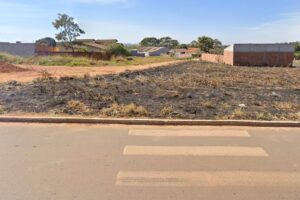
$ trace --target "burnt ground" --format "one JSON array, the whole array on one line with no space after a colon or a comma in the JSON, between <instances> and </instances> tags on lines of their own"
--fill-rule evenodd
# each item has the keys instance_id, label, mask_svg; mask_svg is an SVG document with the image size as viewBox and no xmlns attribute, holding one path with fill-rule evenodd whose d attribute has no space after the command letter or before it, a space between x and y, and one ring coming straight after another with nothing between
<instances>
[{"instance_id":1,"label":"burnt ground","mask_svg":"<svg viewBox=\"0 0 300 200\"><path fill-rule=\"evenodd\" d=\"M140 117L163 118L208 119L246 119L269 120L300 120L300 68L269 68L247 67L234 67L203 62L189 62L168 66L149 69L141 71L129 72L112 75L105 75L93 77L87 76L80 78L67 77L56 79L46 76L27 84L15 82L0 85L0 103L6 113L22 112L29 113L43 113L114 117Z\"/></svg>"}]
</instances>

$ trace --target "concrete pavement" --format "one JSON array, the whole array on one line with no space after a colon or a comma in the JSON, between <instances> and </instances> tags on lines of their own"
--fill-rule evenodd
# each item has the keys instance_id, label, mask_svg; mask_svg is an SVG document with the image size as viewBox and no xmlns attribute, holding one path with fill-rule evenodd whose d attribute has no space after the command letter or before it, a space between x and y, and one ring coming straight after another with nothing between
<instances>
[{"instance_id":1,"label":"concrete pavement","mask_svg":"<svg viewBox=\"0 0 300 200\"><path fill-rule=\"evenodd\" d=\"M281 199L300 199L300 128L262 128L240 127L177 127L101 125L81 125L13 124L0 123L0 200L26 200L51 199L108 200L148 200L153 199L157 200L221 199L229 200L238 199Z\"/></svg>"}]
</instances>

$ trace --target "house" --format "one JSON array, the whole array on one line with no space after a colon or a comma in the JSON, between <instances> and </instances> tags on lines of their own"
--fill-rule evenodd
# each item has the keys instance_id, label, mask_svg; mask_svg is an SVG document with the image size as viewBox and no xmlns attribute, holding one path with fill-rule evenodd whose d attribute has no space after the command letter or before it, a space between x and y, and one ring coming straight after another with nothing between
<instances>
[{"instance_id":1,"label":"house","mask_svg":"<svg viewBox=\"0 0 300 200\"><path fill-rule=\"evenodd\" d=\"M200 56L201 52L199 48L190 48L186 49L184 48L182 49L177 49L171 50L171 54L175 56L173 57L180 58L190 58Z\"/></svg>"},{"instance_id":2,"label":"house","mask_svg":"<svg viewBox=\"0 0 300 200\"><path fill-rule=\"evenodd\" d=\"M99 53L103 53L107 51L110 46L110 45L114 44L118 42L117 40L105 40L85 39L78 39L73 42L74 50L76 52L84 52ZM49 38L44 38L42 39L37 41L35 46L36 52L38 55L52 53L74 53L71 48L67 48L61 43L56 43L53 46L53 42L50 41L56 40Z\"/></svg>"},{"instance_id":3,"label":"house","mask_svg":"<svg viewBox=\"0 0 300 200\"><path fill-rule=\"evenodd\" d=\"M294 46L291 44L235 44L226 48L223 55L206 54L202 54L202 60L207 61L221 63L238 66L291 66L293 62L294 58Z\"/></svg>"},{"instance_id":4,"label":"house","mask_svg":"<svg viewBox=\"0 0 300 200\"><path fill-rule=\"evenodd\" d=\"M86 48L85 50L89 52L103 52L107 50L112 45L117 43L118 41L119 40L111 39L105 40L83 39L78 39L73 42L79 50L81 48Z\"/></svg>"},{"instance_id":5,"label":"house","mask_svg":"<svg viewBox=\"0 0 300 200\"><path fill-rule=\"evenodd\" d=\"M84 39L80 39L73 41L73 49L69 48L68 48L62 43L56 43L54 39L50 38L44 38L42 39L37 41L35 45L35 51L37 55L62 55L81 56L85 56L101 60L106 60L110 59L111 56L107 51L113 43L114 44L115 44L119 41L115 40L106 40Z\"/></svg>"},{"instance_id":6,"label":"house","mask_svg":"<svg viewBox=\"0 0 300 200\"><path fill-rule=\"evenodd\" d=\"M0 52L3 52L18 56L34 56L35 54L35 43L24 43L18 42L14 43L4 42L0 42Z\"/></svg>"},{"instance_id":7,"label":"house","mask_svg":"<svg viewBox=\"0 0 300 200\"><path fill-rule=\"evenodd\" d=\"M158 56L165 55L169 53L170 49L169 49L165 47L143 47L137 50L131 50L132 57L133 56L145 57L154 56Z\"/></svg>"}]
</instances>

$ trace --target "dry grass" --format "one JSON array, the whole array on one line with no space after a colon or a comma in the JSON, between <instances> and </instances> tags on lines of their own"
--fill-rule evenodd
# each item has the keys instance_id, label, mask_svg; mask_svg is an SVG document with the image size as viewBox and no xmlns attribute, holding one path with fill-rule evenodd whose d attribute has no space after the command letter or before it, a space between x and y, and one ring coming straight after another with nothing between
<instances>
[{"instance_id":1,"label":"dry grass","mask_svg":"<svg viewBox=\"0 0 300 200\"><path fill-rule=\"evenodd\" d=\"M215 107L212 102L208 101L204 102L201 102L200 105L202 107L210 109L215 109Z\"/></svg>"},{"instance_id":2,"label":"dry grass","mask_svg":"<svg viewBox=\"0 0 300 200\"><path fill-rule=\"evenodd\" d=\"M171 106L167 106L165 107L161 110L160 115L166 118L172 118L172 117L174 113L174 110Z\"/></svg>"},{"instance_id":3,"label":"dry grass","mask_svg":"<svg viewBox=\"0 0 300 200\"><path fill-rule=\"evenodd\" d=\"M113 57L110 61L97 60L85 57L60 56L42 56L24 57L16 56L5 53L0 53L0 61L3 61L7 63L16 64L28 64L32 65L51 66L68 66L72 67L81 66L120 66L137 65L141 65L157 63L171 61L177 60L176 59L168 56L146 57L131 57L128 59L125 57Z\"/></svg>"},{"instance_id":4,"label":"dry grass","mask_svg":"<svg viewBox=\"0 0 300 200\"><path fill-rule=\"evenodd\" d=\"M73 101L68 101L67 104L66 108L64 109L64 113L65 113L73 115L78 115L76 114L83 115L87 114L91 111L90 110L86 104L80 101L72 100Z\"/></svg>"},{"instance_id":5,"label":"dry grass","mask_svg":"<svg viewBox=\"0 0 300 200\"><path fill-rule=\"evenodd\" d=\"M92 77L88 75L82 78L62 78L51 81L17 85L0 85L0 101L6 108L8 112L20 111L45 113L54 109L62 111L67 107L76 112L71 112L66 109L66 113L85 113L91 116L124 117L140 117L186 119L223 119L246 120L299 120L300 105L299 101L300 75L300 68L280 68L236 67L200 62L188 62L139 71L126 72L119 74ZM66 103L75 99L84 103L85 109L75 109L81 106L71 106ZM91 112L86 112L86 107Z\"/></svg>"},{"instance_id":6,"label":"dry grass","mask_svg":"<svg viewBox=\"0 0 300 200\"><path fill-rule=\"evenodd\" d=\"M297 104L290 102L275 102L274 105L274 107L278 109L289 110L297 107Z\"/></svg>"},{"instance_id":7,"label":"dry grass","mask_svg":"<svg viewBox=\"0 0 300 200\"><path fill-rule=\"evenodd\" d=\"M112 107L102 109L100 112L101 117L102 116L109 117L146 117L148 116L148 112L144 107L140 106L138 106L132 103L127 105L120 105L116 103L115 103L110 106Z\"/></svg>"},{"instance_id":8,"label":"dry grass","mask_svg":"<svg viewBox=\"0 0 300 200\"><path fill-rule=\"evenodd\" d=\"M0 115L3 114L7 113L6 112L5 107L2 105L0 105Z\"/></svg>"},{"instance_id":9,"label":"dry grass","mask_svg":"<svg viewBox=\"0 0 300 200\"><path fill-rule=\"evenodd\" d=\"M53 79L51 72L50 74L47 70L43 70L40 72L40 76L42 77L38 78L38 81L48 81L52 79Z\"/></svg>"}]
</instances>

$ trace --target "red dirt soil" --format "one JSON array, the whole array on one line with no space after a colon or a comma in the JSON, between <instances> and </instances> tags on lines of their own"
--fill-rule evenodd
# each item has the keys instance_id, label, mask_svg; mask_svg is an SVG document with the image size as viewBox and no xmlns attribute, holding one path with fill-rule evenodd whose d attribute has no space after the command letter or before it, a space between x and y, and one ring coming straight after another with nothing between
<instances>
[{"instance_id":1,"label":"red dirt soil","mask_svg":"<svg viewBox=\"0 0 300 200\"><path fill-rule=\"evenodd\" d=\"M23 68L10 64L4 62L0 62L0 73L9 73L20 72L24 72L29 70L24 68Z\"/></svg>"},{"instance_id":2,"label":"red dirt soil","mask_svg":"<svg viewBox=\"0 0 300 200\"><path fill-rule=\"evenodd\" d=\"M18 71L12 71L8 72L0 70L0 83L2 83L14 80L20 82L30 82L37 78L40 78L43 71L46 71L51 74L52 77L60 78L61 77L66 77L70 76L81 77L87 74L92 76L97 75L114 74L129 71L141 70L156 67L172 65L172 64L184 62L185 61L170 61L166 62L142 65L126 66L115 66L83 67L79 67L57 66L44 66L22 65L14 66L21 70L16 73L14 73Z\"/></svg>"}]
</instances>

